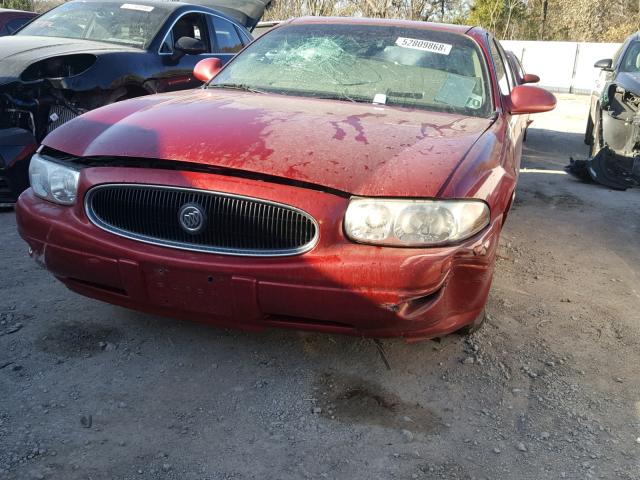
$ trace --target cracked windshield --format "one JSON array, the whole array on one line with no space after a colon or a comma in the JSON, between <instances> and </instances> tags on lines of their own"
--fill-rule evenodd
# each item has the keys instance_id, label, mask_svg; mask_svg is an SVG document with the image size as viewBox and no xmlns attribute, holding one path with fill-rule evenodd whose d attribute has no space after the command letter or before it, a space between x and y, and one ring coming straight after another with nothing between
<instances>
[{"instance_id":1,"label":"cracked windshield","mask_svg":"<svg viewBox=\"0 0 640 480\"><path fill-rule=\"evenodd\" d=\"M460 113L475 116L489 116L490 103L485 70L478 48L473 41L457 34L428 30L387 27L324 24L286 27L274 30L252 45L214 79L209 88L223 87L347 101L373 103Z\"/></svg>"}]
</instances>

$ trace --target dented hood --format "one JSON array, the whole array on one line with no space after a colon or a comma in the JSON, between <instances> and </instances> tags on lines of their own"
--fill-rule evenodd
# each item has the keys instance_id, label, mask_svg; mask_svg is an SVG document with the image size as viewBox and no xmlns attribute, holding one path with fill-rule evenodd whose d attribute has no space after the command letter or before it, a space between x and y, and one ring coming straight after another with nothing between
<instances>
[{"instance_id":1,"label":"dented hood","mask_svg":"<svg viewBox=\"0 0 640 480\"><path fill-rule=\"evenodd\" d=\"M142 97L100 108L79 117L52 132L43 143L51 148L80 157L122 157L160 159L189 162L274 176L311 183L357 195L434 197L468 150L490 124L492 120L442 113L401 109L365 104L210 89Z\"/></svg>"},{"instance_id":2,"label":"dented hood","mask_svg":"<svg viewBox=\"0 0 640 480\"><path fill-rule=\"evenodd\" d=\"M17 81L26 68L37 61L61 55L76 53L91 53L117 51L141 51L137 49L119 45L79 39L69 39L63 38L19 35L0 37L0 86Z\"/></svg>"},{"instance_id":3,"label":"dented hood","mask_svg":"<svg viewBox=\"0 0 640 480\"><path fill-rule=\"evenodd\" d=\"M623 87L626 91L631 92L637 95L640 95L640 72L622 72L617 75L616 81L619 85Z\"/></svg>"}]
</instances>

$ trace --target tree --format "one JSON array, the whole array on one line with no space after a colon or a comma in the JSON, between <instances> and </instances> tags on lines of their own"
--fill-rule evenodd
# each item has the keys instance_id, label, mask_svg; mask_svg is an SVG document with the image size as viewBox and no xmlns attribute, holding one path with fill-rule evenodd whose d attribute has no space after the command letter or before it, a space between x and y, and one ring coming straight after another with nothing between
<instances>
[{"instance_id":1,"label":"tree","mask_svg":"<svg viewBox=\"0 0 640 480\"><path fill-rule=\"evenodd\" d=\"M501 39L542 40L601 41L620 42L630 34L640 29L640 0L274 0L265 18L282 20L292 17L306 15L340 15L385 18L403 18L426 21L441 21L482 26ZM0 0L5 2L30 0Z\"/></svg>"},{"instance_id":2,"label":"tree","mask_svg":"<svg viewBox=\"0 0 640 480\"><path fill-rule=\"evenodd\" d=\"M30 0L0 0L0 8L12 9L32 11L34 10L33 2Z\"/></svg>"},{"instance_id":3,"label":"tree","mask_svg":"<svg viewBox=\"0 0 640 480\"><path fill-rule=\"evenodd\" d=\"M331 0L274 0L265 16L265 20L280 20L303 15L341 15L380 18L400 18L427 21L439 21L446 20L451 6L457 6L465 0Z\"/></svg>"}]
</instances>

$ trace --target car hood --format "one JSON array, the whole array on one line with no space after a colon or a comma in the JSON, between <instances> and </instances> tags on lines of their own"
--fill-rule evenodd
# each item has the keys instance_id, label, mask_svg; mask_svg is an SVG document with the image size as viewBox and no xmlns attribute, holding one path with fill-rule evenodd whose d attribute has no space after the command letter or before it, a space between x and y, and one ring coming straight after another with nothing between
<instances>
[{"instance_id":1,"label":"car hood","mask_svg":"<svg viewBox=\"0 0 640 480\"><path fill-rule=\"evenodd\" d=\"M271 2L271 0L195 0L193 3L219 10L243 25L251 32L263 16L265 10Z\"/></svg>"},{"instance_id":2,"label":"car hood","mask_svg":"<svg viewBox=\"0 0 640 480\"><path fill-rule=\"evenodd\" d=\"M620 72L617 77L616 82L628 91L637 94L635 95L640 95L640 72Z\"/></svg>"},{"instance_id":3,"label":"car hood","mask_svg":"<svg viewBox=\"0 0 640 480\"><path fill-rule=\"evenodd\" d=\"M63 38L19 35L12 36L0 37L0 85L2 85L16 81L28 66L40 60L66 54L81 53L93 53L129 50L134 51L141 51L127 46L77 39L69 39Z\"/></svg>"},{"instance_id":4,"label":"car hood","mask_svg":"<svg viewBox=\"0 0 640 480\"><path fill-rule=\"evenodd\" d=\"M491 124L491 120L452 114L393 108L366 104L211 89L142 97L100 108L79 117L52 132L44 141L45 146L79 157L117 157L159 159L194 163L279 177L322 186L356 195L434 197L473 144Z\"/></svg>"}]
</instances>

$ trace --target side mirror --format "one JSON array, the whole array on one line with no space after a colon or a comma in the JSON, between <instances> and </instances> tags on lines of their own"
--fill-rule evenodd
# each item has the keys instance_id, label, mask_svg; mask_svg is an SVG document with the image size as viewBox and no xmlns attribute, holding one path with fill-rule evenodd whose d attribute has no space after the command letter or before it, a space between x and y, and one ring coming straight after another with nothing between
<instances>
[{"instance_id":1,"label":"side mirror","mask_svg":"<svg viewBox=\"0 0 640 480\"><path fill-rule=\"evenodd\" d=\"M206 53L207 49L204 43L197 39L189 37L180 37L175 43L174 48L175 50L174 57L177 57L176 60L180 58L185 55L198 55L204 53Z\"/></svg>"},{"instance_id":2,"label":"side mirror","mask_svg":"<svg viewBox=\"0 0 640 480\"><path fill-rule=\"evenodd\" d=\"M554 95L547 91L539 87L521 85L513 88L509 97L510 103L510 113L514 115L521 114L528 114L539 113L549 111L555 108L557 101Z\"/></svg>"},{"instance_id":3,"label":"side mirror","mask_svg":"<svg viewBox=\"0 0 640 480\"><path fill-rule=\"evenodd\" d=\"M611 71L612 69L612 59L604 59L597 61L594 65L594 67L603 70L607 71Z\"/></svg>"},{"instance_id":4,"label":"side mirror","mask_svg":"<svg viewBox=\"0 0 640 480\"><path fill-rule=\"evenodd\" d=\"M528 73L524 75L522 83L524 84L537 83L540 81L540 77L537 75Z\"/></svg>"},{"instance_id":5,"label":"side mirror","mask_svg":"<svg viewBox=\"0 0 640 480\"><path fill-rule=\"evenodd\" d=\"M222 61L217 58L207 58L198 62L195 67L193 73L194 77L199 80L205 83L209 82L222 68Z\"/></svg>"}]
</instances>

